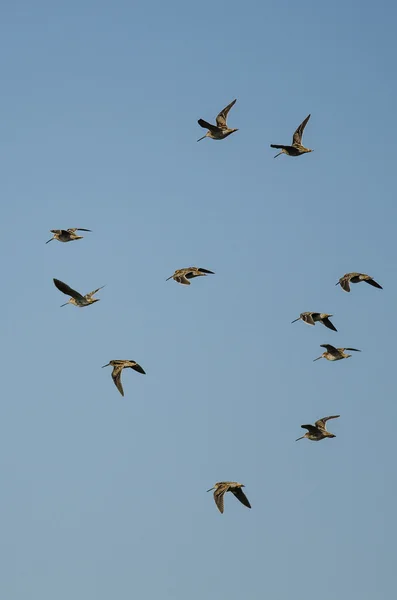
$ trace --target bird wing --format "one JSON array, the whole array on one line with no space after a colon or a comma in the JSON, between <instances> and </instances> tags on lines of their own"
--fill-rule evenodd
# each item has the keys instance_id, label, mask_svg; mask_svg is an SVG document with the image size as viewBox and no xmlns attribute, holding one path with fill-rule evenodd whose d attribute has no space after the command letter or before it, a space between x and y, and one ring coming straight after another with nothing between
<instances>
[{"instance_id":1,"label":"bird wing","mask_svg":"<svg viewBox=\"0 0 397 600\"><path fill-rule=\"evenodd\" d=\"M210 274L215 274L215 273L209 270L202 268L201 268L196 269L200 272Z\"/></svg>"},{"instance_id":2,"label":"bird wing","mask_svg":"<svg viewBox=\"0 0 397 600\"><path fill-rule=\"evenodd\" d=\"M301 319L305 322L310 325L315 325L315 322L313 318L313 315L316 315L320 313L312 313L308 312L306 313L302 313L301 315Z\"/></svg>"},{"instance_id":3,"label":"bird wing","mask_svg":"<svg viewBox=\"0 0 397 600\"><path fill-rule=\"evenodd\" d=\"M334 331L338 331L337 330L333 324L331 322L328 317L324 317L322 320L322 323L328 328Z\"/></svg>"},{"instance_id":4,"label":"bird wing","mask_svg":"<svg viewBox=\"0 0 397 600\"><path fill-rule=\"evenodd\" d=\"M213 125L202 119L200 119L199 118L198 123L200 126L209 130L213 133L217 133L219 130L217 126Z\"/></svg>"},{"instance_id":5,"label":"bird wing","mask_svg":"<svg viewBox=\"0 0 397 600\"><path fill-rule=\"evenodd\" d=\"M325 417L320 419L315 422L315 426L319 429L326 429L326 422L331 419L339 418L341 416L339 415L333 415L335 416L331 416Z\"/></svg>"},{"instance_id":6,"label":"bird wing","mask_svg":"<svg viewBox=\"0 0 397 600\"><path fill-rule=\"evenodd\" d=\"M339 349L338 349L333 346L329 344L323 344L319 346L325 348L326 348L327 352L334 353L338 354L339 353Z\"/></svg>"},{"instance_id":7,"label":"bird wing","mask_svg":"<svg viewBox=\"0 0 397 600\"><path fill-rule=\"evenodd\" d=\"M350 277L345 275L339 279L339 283L342 289L347 292L350 292Z\"/></svg>"},{"instance_id":8,"label":"bird wing","mask_svg":"<svg viewBox=\"0 0 397 600\"><path fill-rule=\"evenodd\" d=\"M227 116L230 110L234 105L236 103L236 99L235 99L228 105L217 115L216 120L216 121L218 128L223 129L227 128Z\"/></svg>"},{"instance_id":9,"label":"bird wing","mask_svg":"<svg viewBox=\"0 0 397 600\"><path fill-rule=\"evenodd\" d=\"M367 279L365 279L366 283L370 284L370 285L379 289L383 289L376 281L371 278Z\"/></svg>"},{"instance_id":10,"label":"bird wing","mask_svg":"<svg viewBox=\"0 0 397 600\"><path fill-rule=\"evenodd\" d=\"M142 374L146 374L142 367L137 363L135 361L131 361L132 363L136 363L134 365L130 365L130 369L131 368L136 371Z\"/></svg>"},{"instance_id":11,"label":"bird wing","mask_svg":"<svg viewBox=\"0 0 397 600\"><path fill-rule=\"evenodd\" d=\"M181 274L173 276L174 280L181 284L186 285L190 285L190 281L188 280L187 275L186 273L181 273Z\"/></svg>"},{"instance_id":12,"label":"bird wing","mask_svg":"<svg viewBox=\"0 0 397 600\"><path fill-rule=\"evenodd\" d=\"M214 491L214 499L217 507L219 511L223 514L224 510L224 495L229 488L228 484L223 486L219 487Z\"/></svg>"},{"instance_id":13,"label":"bird wing","mask_svg":"<svg viewBox=\"0 0 397 600\"><path fill-rule=\"evenodd\" d=\"M308 121L309 121L311 115L309 114L296 130L293 135L293 144L297 144L300 145L302 141L302 139L303 133Z\"/></svg>"},{"instance_id":14,"label":"bird wing","mask_svg":"<svg viewBox=\"0 0 397 600\"><path fill-rule=\"evenodd\" d=\"M230 490L239 501L244 505L249 508L251 508L251 506L246 496L242 490L241 488L231 488Z\"/></svg>"},{"instance_id":15,"label":"bird wing","mask_svg":"<svg viewBox=\"0 0 397 600\"><path fill-rule=\"evenodd\" d=\"M86 293L86 298L90 298L98 292L99 290L104 288L106 286L100 286L102 287L98 288L91 292L87 294Z\"/></svg>"},{"instance_id":16,"label":"bird wing","mask_svg":"<svg viewBox=\"0 0 397 600\"><path fill-rule=\"evenodd\" d=\"M55 230L51 230L49 231L55 234L67 233L67 231L65 230L61 230L57 229Z\"/></svg>"},{"instance_id":17,"label":"bird wing","mask_svg":"<svg viewBox=\"0 0 397 600\"><path fill-rule=\"evenodd\" d=\"M318 431L317 427L311 424L303 424L305 425L301 425L301 428L307 429L309 432L310 433L314 434L314 435L318 433Z\"/></svg>"},{"instance_id":18,"label":"bird wing","mask_svg":"<svg viewBox=\"0 0 397 600\"><path fill-rule=\"evenodd\" d=\"M70 287L65 283L55 278L53 280L56 287L63 293L75 299L76 300L84 300L84 297L78 292Z\"/></svg>"},{"instance_id":19,"label":"bird wing","mask_svg":"<svg viewBox=\"0 0 397 600\"><path fill-rule=\"evenodd\" d=\"M355 351L360 352L362 351L357 349L351 348L344 348L339 350L345 351L343 350Z\"/></svg>"},{"instance_id":20,"label":"bird wing","mask_svg":"<svg viewBox=\"0 0 397 600\"><path fill-rule=\"evenodd\" d=\"M93 231L88 229L82 228L75 228L75 232L77 229L77 231L81 231L89 232Z\"/></svg>"},{"instance_id":21,"label":"bird wing","mask_svg":"<svg viewBox=\"0 0 397 600\"><path fill-rule=\"evenodd\" d=\"M122 387L121 378L121 374L123 369L123 365L115 365L112 372L112 377L115 384L122 396L124 396L123 385Z\"/></svg>"}]
</instances>

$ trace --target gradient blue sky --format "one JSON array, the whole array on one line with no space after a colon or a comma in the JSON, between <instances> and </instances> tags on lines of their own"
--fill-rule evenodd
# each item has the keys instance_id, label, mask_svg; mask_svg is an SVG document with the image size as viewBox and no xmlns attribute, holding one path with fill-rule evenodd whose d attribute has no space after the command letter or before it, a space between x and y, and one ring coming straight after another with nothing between
<instances>
[{"instance_id":1,"label":"gradient blue sky","mask_svg":"<svg viewBox=\"0 0 397 600\"><path fill-rule=\"evenodd\" d=\"M320 593L322 600L382 600L394 594L397 475L392 426L397 415L395 382L396 282L396 7L390 2L167 2L23 1L2 4L0 29L1 115L0 140L2 228L1 363L1 597L5 600L138 600L291 599ZM196 141L203 133L196 119L210 120L235 97L228 124L240 130L222 142ZM274 158L269 143L289 143L294 130L308 113L312 114L303 141L316 152L299 158ZM253 510L248 510L228 494L222 516L206 490L219 480L243 481ZM330 414L342 415L330 428L338 437L318 443L293 441L302 433L300 425ZM94 307L58 307L67 300L52 284L55 276L84 293L105 284ZM123 374L125 397L119 395L104 364L114 357L136 359L147 372L146 377L129 370ZM217 273L185 288L166 279L175 269L194 264ZM383 292L361 283L347 295L334 283L348 270L369 273L384 286ZM312 363L324 343L361 348L349 361ZM290 321L308 310L332 313L339 333ZM92 228L80 242L45 244L51 228Z\"/></svg>"}]
</instances>

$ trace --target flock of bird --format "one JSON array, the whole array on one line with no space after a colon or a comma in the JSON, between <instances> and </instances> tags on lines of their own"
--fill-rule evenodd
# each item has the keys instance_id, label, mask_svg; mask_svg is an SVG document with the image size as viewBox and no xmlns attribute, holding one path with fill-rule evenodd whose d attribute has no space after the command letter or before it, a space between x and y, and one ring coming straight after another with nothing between
<instances>
[{"instance_id":1,"label":"flock of bird","mask_svg":"<svg viewBox=\"0 0 397 600\"><path fill-rule=\"evenodd\" d=\"M239 129L227 127L227 115L236 102L236 98L222 110L216 117L216 126L202 119L197 120L199 125L209 131L197 141L208 137L215 140L222 140ZM224 496L226 492L231 492L245 507L252 508L245 494L242 490L244 486L241 482L217 482L208 492L214 490L214 501L220 513L224 513ZM302 145L302 135L311 115L309 114L294 132L291 145L271 144L271 148L282 149L274 158L284 154L294 157L314 151ZM69 297L69 301L62 305L72 304L78 307L85 307L100 301L93 296L105 286L102 286L87 294L83 295L58 279L54 278L54 284L58 290ZM327 431L326 425L328 420L339 418L339 414L318 419L314 424L304 424L300 426L308 431L295 441L306 438L312 441L319 441L329 437L334 439L335 435ZM113 366L112 377L115 385L122 396L125 396L121 380L122 369L130 368L141 374L145 374L144 370L135 360L112 360L102 367ZM181 285L190 285L190 280L198 277L215 274L213 271L199 267L187 267L175 271L166 281L172 279ZM350 292L350 284L365 282L378 289L383 289L370 275L353 272L342 276L337 283L346 292ZM301 320L306 323L313 326L317 323L321 323L330 330L338 331L329 318L334 315L317 312L304 312L291 323ZM320 346L326 349L315 361L324 358L330 361L336 361L351 357L346 351L361 352L353 347L337 348L330 344L323 344ZM45 243L56 240L64 243L84 238L77 231L91 232L91 230L82 228L70 228L65 230L61 229L51 230L53 237Z\"/></svg>"}]
</instances>

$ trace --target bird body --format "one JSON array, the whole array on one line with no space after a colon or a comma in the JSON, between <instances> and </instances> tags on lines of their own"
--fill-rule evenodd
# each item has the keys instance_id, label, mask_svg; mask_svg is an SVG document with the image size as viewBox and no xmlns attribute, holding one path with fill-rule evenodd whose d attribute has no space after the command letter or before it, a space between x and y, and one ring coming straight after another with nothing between
<instances>
[{"instance_id":1,"label":"bird body","mask_svg":"<svg viewBox=\"0 0 397 600\"><path fill-rule=\"evenodd\" d=\"M212 139L219 140L223 139L239 129L232 129L227 127L227 117L230 110L236 102L236 98L218 114L216 118L216 125L213 125L202 119L198 119L198 124L202 127L208 129L208 131L205 136L196 141L200 141L205 138L208 137Z\"/></svg>"},{"instance_id":2,"label":"bird body","mask_svg":"<svg viewBox=\"0 0 397 600\"><path fill-rule=\"evenodd\" d=\"M247 498L242 490L243 487L246 487L242 484L237 482L217 482L212 489L207 490L207 492L214 490L214 497L215 503L219 511L223 514L224 510L224 496L226 492L232 492L235 497L244 505L249 508L252 508Z\"/></svg>"},{"instance_id":3,"label":"bird body","mask_svg":"<svg viewBox=\"0 0 397 600\"><path fill-rule=\"evenodd\" d=\"M297 322L295 321L301 320L306 323L310 325L314 326L317 321L321 323L328 328L332 330L337 331L337 330L328 318L334 316L331 314L311 312L305 312L301 313L299 318L295 319L292 323Z\"/></svg>"},{"instance_id":4,"label":"bird body","mask_svg":"<svg viewBox=\"0 0 397 600\"><path fill-rule=\"evenodd\" d=\"M77 231L83 231L90 232L92 231L87 229L81 228L70 228L66 230L61 229L49 230L54 234L52 238L46 242L46 244L55 239L61 242L68 242L80 239L83 239L83 236L80 236L75 233Z\"/></svg>"},{"instance_id":5,"label":"bird body","mask_svg":"<svg viewBox=\"0 0 397 600\"><path fill-rule=\"evenodd\" d=\"M299 156L305 153L312 152L313 150L305 147L301 144L304 130L309 120L311 115L309 114L296 130L293 135L292 145L287 145L271 144L271 147L274 148L281 149L281 152L277 154L274 158L275 158L284 153L289 156Z\"/></svg>"},{"instance_id":6,"label":"bird body","mask_svg":"<svg viewBox=\"0 0 397 600\"><path fill-rule=\"evenodd\" d=\"M303 436L296 439L298 440L306 438L312 441L319 441L327 437L332 438L336 437L335 435L327 431L326 426L326 422L331 419L339 418L340 415L331 416L325 417L316 421L314 425L309 424L301 425L301 427L309 431Z\"/></svg>"},{"instance_id":7,"label":"bird body","mask_svg":"<svg viewBox=\"0 0 397 600\"><path fill-rule=\"evenodd\" d=\"M379 289L383 289L372 277L366 274L352 272L354 273L347 273L342 277L339 280L335 285L340 285L342 289L346 292L350 292L350 283L358 283L364 281L374 287Z\"/></svg>"},{"instance_id":8,"label":"bird body","mask_svg":"<svg viewBox=\"0 0 397 600\"><path fill-rule=\"evenodd\" d=\"M190 285L190 279L201 276L205 276L208 274L216 274L209 270L203 268L191 267L176 270L174 274L166 279L166 281L172 278L177 282L183 285Z\"/></svg>"},{"instance_id":9,"label":"bird body","mask_svg":"<svg viewBox=\"0 0 397 600\"><path fill-rule=\"evenodd\" d=\"M67 295L71 296L68 302L60 306L65 306L69 303L79 307L84 307L92 304L100 300L93 297L97 292L105 286L102 286L87 294L83 296L78 292L70 287L65 283L59 280L54 278L53 280L56 287L63 293Z\"/></svg>"},{"instance_id":10,"label":"bird body","mask_svg":"<svg viewBox=\"0 0 397 600\"><path fill-rule=\"evenodd\" d=\"M347 350L352 351L360 352L362 351L357 349L351 348L336 348L329 344L323 344L319 346L326 348L326 351L319 357L313 360L316 361L320 359L324 358L330 361L335 361L351 357L353 355L347 354L343 351Z\"/></svg>"},{"instance_id":11,"label":"bird body","mask_svg":"<svg viewBox=\"0 0 397 600\"><path fill-rule=\"evenodd\" d=\"M142 374L146 374L142 367L134 360L112 360L107 364L102 367L113 366L112 376L114 383L122 396L124 396L124 392L123 387L121 381L121 373L124 368L130 368Z\"/></svg>"}]
</instances>

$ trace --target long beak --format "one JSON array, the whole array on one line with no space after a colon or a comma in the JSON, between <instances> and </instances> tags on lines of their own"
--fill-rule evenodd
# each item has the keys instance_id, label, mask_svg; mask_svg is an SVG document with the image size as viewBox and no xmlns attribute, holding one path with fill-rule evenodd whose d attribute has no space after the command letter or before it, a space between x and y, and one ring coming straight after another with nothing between
<instances>
[{"instance_id":1,"label":"long beak","mask_svg":"<svg viewBox=\"0 0 397 600\"><path fill-rule=\"evenodd\" d=\"M110 364L110 363L107 364L102 367L103 368L111 365Z\"/></svg>"},{"instance_id":2,"label":"long beak","mask_svg":"<svg viewBox=\"0 0 397 600\"><path fill-rule=\"evenodd\" d=\"M313 360L313 362L314 362L322 358L323 358L323 356L319 356L319 357Z\"/></svg>"},{"instance_id":3,"label":"long beak","mask_svg":"<svg viewBox=\"0 0 397 600\"><path fill-rule=\"evenodd\" d=\"M340 285L340 281L339 281L334 285Z\"/></svg>"},{"instance_id":4,"label":"long beak","mask_svg":"<svg viewBox=\"0 0 397 600\"><path fill-rule=\"evenodd\" d=\"M281 152L276 155L273 157L275 158L281 155L283 153Z\"/></svg>"},{"instance_id":5,"label":"long beak","mask_svg":"<svg viewBox=\"0 0 397 600\"><path fill-rule=\"evenodd\" d=\"M291 322L291 324L295 322L300 320L300 317Z\"/></svg>"},{"instance_id":6,"label":"long beak","mask_svg":"<svg viewBox=\"0 0 397 600\"><path fill-rule=\"evenodd\" d=\"M167 281L173 277L174 276L171 276L167 278L166 281ZM199 141L199 140L198 139L198 141Z\"/></svg>"},{"instance_id":7,"label":"long beak","mask_svg":"<svg viewBox=\"0 0 397 600\"><path fill-rule=\"evenodd\" d=\"M305 436L303 436L301 437L296 439L295 441L300 441L298 440L304 439Z\"/></svg>"},{"instance_id":8,"label":"long beak","mask_svg":"<svg viewBox=\"0 0 397 600\"><path fill-rule=\"evenodd\" d=\"M70 303L68 302L64 304L59 307L63 307L67 305L68 304Z\"/></svg>"},{"instance_id":9,"label":"long beak","mask_svg":"<svg viewBox=\"0 0 397 600\"><path fill-rule=\"evenodd\" d=\"M216 488L214 487L212 488L211 488L208 490L206 491L208 492L213 490L214 489Z\"/></svg>"},{"instance_id":10,"label":"long beak","mask_svg":"<svg viewBox=\"0 0 397 600\"><path fill-rule=\"evenodd\" d=\"M56 239L54 237L52 238L45 243L47 244L54 239Z\"/></svg>"},{"instance_id":11,"label":"long beak","mask_svg":"<svg viewBox=\"0 0 397 600\"><path fill-rule=\"evenodd\" d=\"M202 140L206 137L208 136L206 135L197 140L197 142L201 141Z\"/></svg>"}]
</instances>

